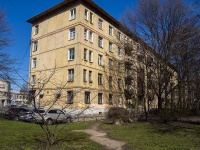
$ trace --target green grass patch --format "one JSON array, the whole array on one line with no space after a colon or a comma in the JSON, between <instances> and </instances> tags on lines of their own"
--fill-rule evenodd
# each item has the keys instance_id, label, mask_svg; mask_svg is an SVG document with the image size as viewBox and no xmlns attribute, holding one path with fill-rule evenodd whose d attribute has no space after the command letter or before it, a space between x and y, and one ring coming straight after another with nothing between
<instances>
[{"instance_id":1,"label":"green grass patch","mask_svg":"<svg viewBox=\"0 0 200 150\"><path fill-rule=\"evenodd\" d=\"M1 134L0 143L0 149L3 150L35 150L45 150L46 146L44 142L45 137L44 133L41 128L38 124L35 124L20 122L4 120L0 120L0 136ZM63 124L58 125L55 135L57 140L55 144L49 149L54 150L84 150L98 150L102 148L101 146L94 142L89 139L89 135L86 134L81 132L72 132L72 130L79 130L87 128L90 124L92 122L85 122L81 123L77 123ZM55 126L50 126L51 131L54 127Z\"/></svg>"},{"instance_id":2,"label":"green grass patch","mask_svg":"<svg viewBox=\"0 0 200 150\"><path fill-rule=\"evenodd\" d=\"M105 124L101 126L108 131L110 136L115 139L125 141L130 149L139 150L200 150L200 126L187 124L175 124L171 125L161 124L153 124L139 123L135 123L137 124L120 126Z\"/></svg>"}]
</instances>

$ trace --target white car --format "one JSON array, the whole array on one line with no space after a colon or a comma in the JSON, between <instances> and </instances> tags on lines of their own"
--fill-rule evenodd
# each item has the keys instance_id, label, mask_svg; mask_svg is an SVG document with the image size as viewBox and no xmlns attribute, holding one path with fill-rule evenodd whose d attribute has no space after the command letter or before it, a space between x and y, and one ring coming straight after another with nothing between
<instances>
[{"instance_id":1,"label":"white car","mask_svg":"<svg viewBox=\"0 0 200 150\"><path fill-rule=\"evenodd\" d=\"M36 110L33 116L33 117L35 121L36 122L41 123L45 123L49 125L56 124L54 123L65 122L63 123L69 122L71 121L71 117L70 115L66 115L62 110L58 109L55 109L51 108L53 109L48 109L43 111L39 110L39 111Z\"/></svg>"}]
</instances>

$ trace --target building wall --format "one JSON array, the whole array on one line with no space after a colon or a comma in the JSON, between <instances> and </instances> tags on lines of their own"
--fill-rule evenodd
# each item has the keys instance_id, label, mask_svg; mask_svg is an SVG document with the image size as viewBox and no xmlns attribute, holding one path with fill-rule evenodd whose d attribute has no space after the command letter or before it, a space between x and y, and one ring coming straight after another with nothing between
<instances>
[{"instance_id":1,"label":"building wall","mask_svg":"<svg viewBox=\"0 0 200 150\"><path fill-rule=\"evenodd\" d=\"M35 89L37 94L41 88L44 93L42 97L38 96L35 99L40 102L43 107L51 105L50 103L56 99L55 97L57 89L61 89L61 96L55 105L55 107L65 107L78 108L87 107L88 105L84 103L85 92L90 92L91 103L89 107L104 108L111 106L108 103L108 95L113 93L113 105L123 106L123 102L118 103L118 97L120 94L124 101L123 90L124 86L122 85L121 89L118 88L118 79L121 79L122 84L124 81L124 72L123 66L120 72L116 63L122 63L124 58L123 55L123 49L121 49L122 53L121 56L118 56L118 42L116 39L116 30L113 25L113 36L109 36L109 27L110 23L105 20L96 13L83 5L77 4L74 6L69 6L57 13L34 24L32 28L32 43L38 41L38 51L33 51L34 46L32 46L30 57L30 83L31 81L31 76L36 74L36 82L34 86L29 87ZM93 61L91 62L84 60L84 48L93 52ZM66 97L67 91L72 91L75 93L74 98L74 104L66 104L67 95ZM87 28L88 32L93 31L93 42L84 39L84 29ZM93 23L84 19L84 14L86 8L89 16L91 11L93 14ZM74 60L68 60L68 51L71 47L75 49L75 56ZM74 82L68 82L68 69L74 69ZM75 28L75 40L69 40L69 29ZM76 8L76 17L73 21L69 19L71 9ZM99 54L103 56L103 66L98 66L98 56ZM103 75L103 84L98 86L98 75L99 73ZM98 104L98 93L103 93L103 104ZM103 39L103 48L98 47L98 39L100 35ZM98 28L98 22L99 18L103 20L103 28L102 30ZM109 86L108 81L109 76L113 76L113 84L112 88ZM32 58L37 58L37 63L36 68L32 68ZM92 83L88 82L88 77L89 71L92 71ZM87 78L86 82L83 81L83 69L87 70L86 74ZM109 41L113 43L113 52L109 52ZM109 58L113 60L113 69L109 69ZM39 25L39 34L34 35L36 25Z\"/></svg>"}]
</instances>

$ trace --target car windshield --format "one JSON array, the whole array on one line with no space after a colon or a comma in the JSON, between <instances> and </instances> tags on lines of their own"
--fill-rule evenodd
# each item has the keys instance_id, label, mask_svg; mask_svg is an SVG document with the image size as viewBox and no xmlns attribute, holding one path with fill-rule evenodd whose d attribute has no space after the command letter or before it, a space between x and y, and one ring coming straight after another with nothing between
<instances>
[{"instance_id":1,"label":"car windshield","mask_svg":"<svg viewBox=\"0 0 200 150\"><path fill-rule=\"evenodd\" d=\"M44 113L45 111L46 110L36 109L38 110L34 110L34 112L39 113Z\"/></svg>"}]
</instances>

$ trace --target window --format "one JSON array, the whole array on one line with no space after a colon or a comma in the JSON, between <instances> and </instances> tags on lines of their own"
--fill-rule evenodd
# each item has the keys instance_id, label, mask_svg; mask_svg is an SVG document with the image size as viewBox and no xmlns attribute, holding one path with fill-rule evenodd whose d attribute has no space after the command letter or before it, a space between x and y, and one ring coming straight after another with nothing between
<instances>
[{"instance_id":1,"label":"window","mask_svg":"<svg viewBox=\"0 0 200 150\"><path fill-rule=\"evenodd\" d=\"M37 58L33 58L32 61L32 68L36 68Z\"/></svg>"},{"instance_id":2,"label":"window","mask_svg":"<svg viewBox=\"0 0 200 150\"><path fill-rule=\"evenodd\" d=\"M109 94L109 105L112 105L113 104L112 99L112 94Z\"/></svg>"},{"instance_id":3,"label":"window","mask_svg":"<svg viewBox=\"0 0 200 150\"><path fill-rule=\"evenodd\" d=\"M112 87L112 76L109 76L109 87Z\"/></svg>"},{"instance_id":4,"label":"window","mask_svg":"<svg viewBox=\"0 0 200 150\"><path fill-rule=\"evenodd\" d=\"M98 104L102 104L103 102L103 94L102 93L98 93Z\"/></svg>"},{"instance_id":5,"label":"window","mask_svg":"<svg viewBox=\"0 0 200 150\"><path fill-rule=\"evenodd\" d=\"M121 33L119 31L118 34L117 39L120 40L121 38Z\"/></svg>"},{"instance_id":6,"label":"window","mask_svg":"<svg viewBox=\"0 0 200 150\"><path fill-rule=\"evenodd\" d=\"M103 84L102 81L102 74L98 74L98 85L102 85Z\"/></svg>"},{"instance_id":7,"label":"window","mask_svg":"<svg viewBox=\"0 0 200 150\"><path fill-rule=\"evenodd\" d=\"M84 69L83 72L83 81L86 82L87 80L86 81L86 76L87 70Z\"/></svg>"},{"instance_id":8,"label":"window","mask_svg":"<svg viewBox=\"0 0 200 150\"><path fill-rule=\"evenodd\" d=\"M73 82L74 80L74 69L69 69L68 72L68 80L69 82Z\"/></svg>"},{"instance_id":9,"label":"window","mask_svg":"<svg viewBox=\"0 0 200 150\"><path fill-rule=\"evenodd\" d=\"M36 36L39 32L39 25L36 25L35 28L35 34Z\"/></svg>"},{"instance_id":10,"label":"window","mask_svg":"<svg viewBox=\"0 0 200 150\"><path fill-rule=\"evenodd\" d=\"M89 51L89 62L93 62L93 52L91 51Z\"/></svg>"},{"instance_id":11,"label":"window","mask_svg":"<svg viewBox=\"0 0 200 150\"><path fill-rule=\"evenodd\" d=\"M73 91L67 91L67 104L73 104L73 100L74 96L73 95Z\"/></svg>"},{"instance_id":12,"label":"window","mask_svg":"<svg viewBox=\"0 0 200 150\"><path fill-rule=\"evenodd\" d=\"M121 56L121 50L119 46L118 49L118 56Z\"/></svg>"},{"instance_id":13,"label":"window","mask_svg":"<svg viewBox=\"0 0 200 150\"><path fill-rule=\"evenodd\" d=\"M122 64L118 63L118 72L121 72L121 65Z\"/></svg>"},{"instance_id":14,"label":"window","mask_svg":"<svg viewBox=\"0 0 200 150\"><path fill-rule=\"evenodd\" d=\"M99 36L98 39L98 46L102 48L103 46L103 38Z\"/></svg>"},{"instance_id":15,"label":"window","mask_svg":"<svg viewBox=\"0 0 200 150\"><path fill-rule=\"evenodd\" d=\"M89 82L92 83L93 82L92 79L92 71L89 71Z\"/></svg>"},{"instance_id":16,"label":"window","mask_svg":"<svg viewBox=\"0 0 200 150\"><path fill-rule=\"evenodd\" d=\"M94 32L90 31L89 36L89 41L92 42L93 42L93 33Z\"/></svg>"},{"instance_id":17,"label":"window","mask_svg":"<svg viewBox=\"0 0 200 150\"><path fill-rule=\"evenodd\" d=\"M122 88L122 84L121 81L122 83L121 79L118 79L118 88L121 89Z\"/></svg>"},{"instance_id":18,"label":"window","mask_svg":"<svg viewBox=\"0 0 200 150\"><path fill-rule=\"evenodd\" d=\"M113 50L113 45L110 41L109 43L109 51L112 52Z\"/></svg>"},{"instance_id":19,"label":"window","mask_svg":"<svg viewBox=\"0 0 200 150\"><path fill-rule=\"evenodd\" d=\"M76 18L76 9L74 8L75 9L71 9L70 12L70 20L72 20Z\"/></svg>"},{"instance_id":20,"label":"window","mask_svg":"<svg viewBox=\"0 0 200 150\"><path fill-rule=\"evenodd\" d=\"M71 40L75 39L75 28L71 28L70 30L69 28L69 40Z\"/></svg>"},{"instance_id":21,"label":"window","mask_svg":"<svg viewBox=\"0 0 200 150\"><path fill-rule=\"evenodd\" d=\"M87 61L87 49L84 49L84 61Z\"/></svg>"},{"instance_id":22,"label":"window","mask_svg":"<svg viewBox=\"0 0 200 150\"><path fill-rule=\"evenodd\" d=\"M98 55L98 65L101 66L103 65L103 56L102 55Z\"/></svg>"},{"instance_id":23,"label":"window","mask_svg":"<svg viewBox=\"0 0 200 150\"><path fill-rule=\"evenodd\" d=\"M84 32L84 40L88 40L88 31L85 27Z\"/></svg>"},{"instance_id":24,"label":"window","mask_svg":"<svg viewBox=\"0 0 200 150\"><path fill-rule=\"evenodd\" d=\"M34 45L33 50L33 51L37 51L38 47L38 41L36 41L32 44Z\"/></svg>"},{"instance_id":25,"label":"window","mask_svg":"<svg viewBox=\"0 0 200 150\"><path fill-rule=\"evenodd\" d=\"M118 105L121 105L122 103L122 96L120 95L118 95Z\"/></svg>"},{"instance_id":26,"label":"window","mask_svg":"<svg viewBox=\"0 0 200 150\"><path fill-rule=\"evenodd\" d=\"M75 58L74 54L75 52L74 48L72 48L68 50L68 60L74 60L74 56Z\"/></svg>"},{"instance_id":27,"label":"window","mask_svg":"<svg viewBox=\"0 0 200 150\"><path fill-rule=\"evenodd\" d=\"M88 20L88 10L85 9L85 20Z\"/></svg>"},{"instance_id":28,"label":"window","mask_svg":"<svg viewBox=\"0 0 200 150\"><path fill-rule=\"evenodd\" d=\"M85 92L85 104L90 104L90 92Z\"/></svg>"},{"instance_id":29,"label":"window","mask_svg":"<svg viewBox=\"0 0 200 150\"><path fill-rule=\"evenodd\" d=\"M93 23L93 14L94 13L90 12L90 23Z\"/></svg>"},{"instance_id":30,"label":"window","mask_svg":"<svg viewBox=\"0 0 200 150\"><path fill-rule=\"evenodd\" d=\"M109 28L109 35L111 35L112 37L113 33L113 29L110 25Z\"/></svg>"},{"instance_id":31,"label":"window","mask_svg":"<svg viewBox=\"0 0 200 150\"><path fill-rule=\"evenodd\" d=\"M109 68L112 69L113 69L113 60L111 59L109 59Z\"/></svg>"},{"instance_id":32,"label":"window","mask_svg":"<svg viewBox=\"0 0 200 150\"><path fill-rule=\"evenodd\" d=\"M98 28L102 30L103 28L103 20L99 19L98 22Z\"/></svg>"},{"instance_id":33,"label":"window","mask_svg":"<svg viewBox=\"0 0 200 150\"><path fill-rule=\"evenodd\" d=\"M35 85L36 81L36 75L32 75L31 78L31 85Z\"/></svg>"}]
</instances>

